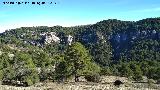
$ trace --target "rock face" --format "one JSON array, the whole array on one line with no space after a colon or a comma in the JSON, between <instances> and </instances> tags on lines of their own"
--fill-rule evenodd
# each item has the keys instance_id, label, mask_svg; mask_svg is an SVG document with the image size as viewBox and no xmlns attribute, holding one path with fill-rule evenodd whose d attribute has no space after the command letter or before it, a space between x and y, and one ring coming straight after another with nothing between
<instances>
[{"instance_id":1,"label":"rock face","mask_svg":"<svg viewBox=\"0 0 160 90\"><path fill-rule=\"evenodd\" d=\"M45 34L45 44L50 44L54 42L60 43L58 42L60 42L60 38L56 36L56 33L55 32L52 32Z\"/></svg>"},{"instance_id":2,"label":"rock face","mask_svg":"<svg viewBox=\"0 0 160 90\"><path fill-rule=\"evenodd\" d=\"M40 41L41 44L49 44L53 43L66 44L71 45L71 44L73 40L73 36L69 35L68 36L62 35L56 35L56 33L54 32L47 32L49 33L45 33L39 34L43 37L42 38Z\"/></svg>"},{"instance_id":3,"label":"rock face","mask_svg":"<svg viewBox=\"0 0 160 90\"><path fill-rule=\"evenodd\" d=\"M73 36L69 35L68 34L67 41L70 46L73 40Z\"/></svg>"},{"instance_id":4,"label":"rock face","mask_svg":"<svg viewBox=\"0 0 160 90\"><path fill-rule=\"evenodd\" d=\"M132 47L134 43L135 42L139 41L141 39L145 40L146 39L159 40L160 38L160 31L155 29L154 31L154 29L150 30L145 29L143 30L136 30L128 32L124 31L120 32L116 32L112 34L109 35L110 39L109 37L109 41L111 42L112 47L114 50L113 49L114 58L118 58L120 57L120 53L126 53L122 51L126 50L129 51Z\"/></svg>"}]
</instances>

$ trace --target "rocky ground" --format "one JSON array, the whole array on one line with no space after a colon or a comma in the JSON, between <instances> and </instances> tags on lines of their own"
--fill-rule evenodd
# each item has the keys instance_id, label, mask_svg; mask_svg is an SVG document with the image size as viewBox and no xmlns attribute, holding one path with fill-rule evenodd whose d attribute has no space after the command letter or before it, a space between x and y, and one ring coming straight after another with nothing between
<instances>
[{"instance_id":1,"label":"rocky ground","mask_svg":"<svg viewBox=\"0 0 160 90\"><path fill-rule=\"evenodd\" d=\"M147 85L138 83L132 84L124 84L118 87L113 85L114 84L106 84L90 83L83 83L85 82L81 83L80 82L78 83L59 83L61 84L55 83L39 83L35 85L28 87L18 87L12 86L2 85L0 86L0 90L160 90L160 85L154 85L150 87Z\"/></svg>"},{"instance_id":2,"label":"rocky ground","mask_svg":"<svg viewBox=\"0 0 160 90\"><path fill-rule=\"evenodd\" d=\"M160 84L153 84L153 83L149 85L148 83L143 83L148 81L146 80L148 79L144 79L143 82L139 83L131 81L127 78L123 77L107 76L103 76L102 75L101 80L99 83L87 82L82 79L81 80L83 81L79 82L75 82L77 83L70 81L71 82L61 83L56 83L50 82L38 83L29 87L19 87L4 85L0 85L0 90L160 90ZM123 82L124 83L119 86L115 86L114 83L115 80L119 80Z\"/></svg>"}]
</instances>

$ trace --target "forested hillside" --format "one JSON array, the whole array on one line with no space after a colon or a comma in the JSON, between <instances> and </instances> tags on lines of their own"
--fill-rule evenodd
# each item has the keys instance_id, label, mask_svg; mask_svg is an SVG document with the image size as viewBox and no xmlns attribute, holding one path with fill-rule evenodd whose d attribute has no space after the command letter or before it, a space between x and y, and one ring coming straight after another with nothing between
<instances>
[{"instance_id":1,"label":"forested hillside","mask_svg":"<svg viewBox=\"0 0 160 90\"><path fill-rule=\"evenodd\" d=\"M71 77L75 75L75 81L78 81L78 77L82 75L86 77L87 80L96 81L98 76L103 75L108 75L125 76L137 81L141 80L143 75L148 77L148 78L160 81L160 18L148 18L136 22L132 21L122 21L114 19L104 20L92 25L89 25L70 27L55 26L53 27L42 26L36 27L23 27L15 29L8 30L0 34L0 79L5 83L10 83L15 84L11 80L17 81L21 81L24 85L31 85L37 82L46 80L61 81L66 80Z\"/></svg>"}]
</instances>

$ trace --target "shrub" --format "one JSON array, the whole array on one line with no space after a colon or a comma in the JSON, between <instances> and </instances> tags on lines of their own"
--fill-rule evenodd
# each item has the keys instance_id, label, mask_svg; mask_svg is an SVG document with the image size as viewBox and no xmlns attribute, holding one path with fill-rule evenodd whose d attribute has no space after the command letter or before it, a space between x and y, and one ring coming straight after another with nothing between
<instances>
[{"instance_id":1,"label":"shrub","mask_svg":"<svg viewBox=\"0 0 160 90\"><path fill-rule=\"evenodd\" d=\"M110 69L111 68L102 68L100 72L101 75L112 75L112 73Z\"/></svg>"}]
</instances>

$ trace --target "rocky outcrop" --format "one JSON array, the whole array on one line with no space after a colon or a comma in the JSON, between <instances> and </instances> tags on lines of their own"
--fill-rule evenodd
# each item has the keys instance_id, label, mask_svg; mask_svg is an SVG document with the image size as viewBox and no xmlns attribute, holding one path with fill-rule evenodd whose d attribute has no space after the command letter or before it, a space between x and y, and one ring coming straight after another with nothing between
<instances>
[{"instance_id":1,"label":"rocky outcrop","mask_svg":"<svg viewBox=\"0 0 160 90\"><path fill-rule=\"evenodd\" d=\"M12 58L16 55L13 54L8 53L9 58Z\"/></svg>"},{"instance_id":2,"label":"rocky outcrop","mask_svg":"<svg viewBox=\"0 0 160 90\"><path fill-rule=\"evenodd\" d=\"M68 34L67 41L70 46L73 40L73 36L69 35Z\"/></svg>"},{"instance_id":3,"label":"rocky outcrop","mask_svg":"<svg viewBox=\"0 0 160 90\"><path fill-rule=\"evenodd\" d=\"M43 36L45 36L45 44L50 44L54 42L60 43L58 42L60 42L60 38L56 36L56 33L54 32L49 32L51 33L47 33Z\"/></svg>"},{"instance_id":4,"label":"rocky outcrop","mask_svg":"<svg viewBox=\"0 0 160 90\"><path fill-rule=\"evenodd\" d=\"M61 43L66 44L71 45L71 44L73 40L73 36L70 35L66 36L62 35L64 36L61 35L60 37L59 35L57 36L55 32L47 32L49 33L44 33L40 34L42 37L43 38L39 41L42 42L45 44L58 43L63 44Z\"/></svg>"}]
</instances>

